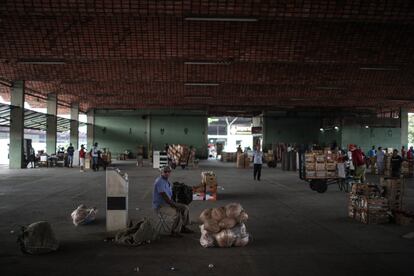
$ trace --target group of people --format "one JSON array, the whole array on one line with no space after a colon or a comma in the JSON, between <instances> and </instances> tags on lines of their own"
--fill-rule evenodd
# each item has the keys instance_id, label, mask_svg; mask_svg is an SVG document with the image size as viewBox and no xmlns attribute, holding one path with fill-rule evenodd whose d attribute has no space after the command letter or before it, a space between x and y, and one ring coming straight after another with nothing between
<instances>
[{"instance_id":1,"label":"group of people","mask_svg":"<svg viewBox=\"0 0 414 276\"><path fill-rule=\"evenodd\" d=\"M365 181L365 172L367 167L371 166L372 171L376 167L378 175L384 174L384 170L385 166L384 162L386 153L388 155L388 148L384 151L381 146L376 149L376 147L372 145L372 149L368 152L368 157L364 154L362 150L355 145L351 144L353 145L349 145L349 149L352 154L352 162L354 166L355 170L355 177L363 182ZM402 163L405 159L409 160L413 160L414 152L413 146L407 152L402 145L401 154L400 156L398 149L394 149L390 158L391 170L391 177L400 177Z\"/></svg>"}]
</instances>

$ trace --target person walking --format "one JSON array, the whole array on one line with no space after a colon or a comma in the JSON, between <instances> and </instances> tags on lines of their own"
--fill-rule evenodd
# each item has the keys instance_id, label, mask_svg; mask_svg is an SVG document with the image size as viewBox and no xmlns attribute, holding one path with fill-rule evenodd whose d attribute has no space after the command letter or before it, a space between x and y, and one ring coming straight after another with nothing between
<instances>
[{"instance_id":1,"label":"person walking","mask_svg":"<svg viewBox=\"0 0 414 276\"><path fill-rule=\"evenodd\" d=\"M262 162L263 157L263 153L260 149L260 145L256 145L256 149L253 152L254 173L254 179L255 181L257 176L257 180L260 181L261 176L261 172L263 161Z\"/></svg>"},{"instance_id":2,"label":"person walking","mask_svg":"<svg viewBox=\"0 0 414 276\"><path fill-rule=\"evenodd\" d=\"M83 143L79 152L80 169L80 172L84 172L85 160L85 156L86 154L85 149Z\"/></svg>"},{"instance_id":3,"label":"person walking","mask_svg":"<svg viewBox=\"0 0 414 276\"><path fill-rule=\"evenodd\" d=\"M71 142L68 148L67 147L68 163L68 167L73 168L73 162L74 152L74 148Z\"/></svg>"}]
</instances>

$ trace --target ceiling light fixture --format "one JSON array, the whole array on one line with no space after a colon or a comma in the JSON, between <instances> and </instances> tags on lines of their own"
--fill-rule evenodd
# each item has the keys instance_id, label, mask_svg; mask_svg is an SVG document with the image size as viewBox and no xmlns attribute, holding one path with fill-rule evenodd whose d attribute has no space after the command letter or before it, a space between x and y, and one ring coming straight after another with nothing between
<instances>
[{"instance_id":1,"label":"ceiling light fixture","mask_svg":"<svg viewBox=\"0 0 414 276\"><path fill-rule=\"evenodd\" d=\"M57 65L66 64L66 62L62 60L35 60L23 59L16 62L19 64L30 64L47 65Z\"/></svg>"},{"instance_id":2,"label":"ceiling light fixture","mask_svg":"<svg viewBox=\"0 0 414 276\"><path fill-rule=\"evenodd\" d=\"M188 86L219 86L219 84L217 83L186 83L183 85Z\"/></svg>"},{"instance_id":3,"label":"ceiling light fixture","mask_svg":"<svg viewBox=\"0 0 414 276\"><path fill-rule=\"evenodd\" d=\"M337 132L339 129L339 127L338 126L334 126L334 128Z\"/></svg>"},{"instance_id":4,"label":"ceiling light fixture","mask_svg":"<svg viewBox=\"0 0 414 276\"><path fill-rule=\"evenodd\" d=\"M368 129L370 127L367 125L365 125L365 128Z\"/></svg>"},{"instance_id":5,"label":"ceiling light fixture","mask_svg":"<svg viewBox=\"0 0 414 276\"><path fill-rule=\"evenodd\" d=\"M322 132L325 130L322 128L318 129Z\"/></svg>"},{"instance_id":6,"label":"ceiling light fixture","mask_svg":"<svg viewBox=\"0 0 414 276\"><path fill-rule=\"evenodd\" d=\"M259 20L256 18L245 18L227 17L185 17L185 20L188 21L206 21L225 22L256 22Z\"/></svg>"},{"instance_id":7,"label":"ceiling light fixture","mask_svg":"<svg viewBox=\"0 0 414 276\"><path fill-rule=\"evenodd\" d=\"M361 67L360 70L364 70L379 71L398 71L399 69L400 68L395 68L379 67Z\"/></svg>"}]
</instances>

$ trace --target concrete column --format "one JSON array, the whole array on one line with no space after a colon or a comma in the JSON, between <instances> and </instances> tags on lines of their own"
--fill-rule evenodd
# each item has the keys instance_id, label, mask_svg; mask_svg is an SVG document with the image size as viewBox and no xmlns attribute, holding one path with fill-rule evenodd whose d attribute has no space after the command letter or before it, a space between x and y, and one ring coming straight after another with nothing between
<instances>
[{"instance_id":1,"label":"concrete column","mask_svg":"<svg viewBox=\"0 0 414 276\"><path fill-rule=\"evenodd\" d=\"M49 93L47 97L47 118L46 139L46 150L47 154L51 154L56 153L57 139L57 95L54 93Z\"/></svg>"},{"instance_id":2,"label":"concrete column","mask_svg":"<svg viewBox=\"0 0 414 276\"><path fill-rule=\"evenodd\" d=\"M24 129L24 81L17 81L13 83L11 98L11 113L10 132L9 155L9 167L12 169L23 168L23 151Z\"/></svg>"},{"instance_id":3,"label":"concrete column","mask_svg":"<svg viewBox=\"0 0 414 276\"><path fill-rule=\"evenodd\" d=\"M95 136L95 111L94 109L87 111L87 149L89 150L93 147Z\"/></svg>"},{"instance_id":4,"label":"concrete column","mask_svg":"<svg viewBox=\"0 0 414 276\"><path fill-rule=\"evenodd\" d=\"M404 108L401 108L400 114L401 130L401 146L405 146L406 150L408 147L408 123L409 125L408 118L408 110Z\"/></svg>"},{"instance_id":5,"label":"concrete column","mask_svg":"<svg viewBox=\"0 0 414 276\"><path fill-rule=\"evenodd\" d=\"M77 104L72 104L71 109L70 116L71 121L70 122L70 141L71 142L76 151L78 149L79 133L79 104L75 103Z\"/></svg>"},{"instance_id":6,"label":"concrete column","mask_svg":"<svg viewBox=\"0 0 414 276\"><path fill-rule=\"evenodd\" d=\"M149 113L146 117L146 137L147 147L148 159L150 159L150 151L152 146L151 141L151 116Z\"/></svg>"}]
</instances>

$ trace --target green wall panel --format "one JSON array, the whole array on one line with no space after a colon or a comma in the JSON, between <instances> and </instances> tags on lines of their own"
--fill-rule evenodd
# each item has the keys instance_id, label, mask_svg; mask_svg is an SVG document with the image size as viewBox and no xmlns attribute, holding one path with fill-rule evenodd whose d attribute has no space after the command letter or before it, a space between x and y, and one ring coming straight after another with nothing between
<instances>
[{"instance_id":1,"label":"green wall panel","mask_svg":"<svg viewBox=\"0 0 414 276\"><path fill-rule=\"evenodd\" d=\"M146 119L142 119L142 117L137 115L116 115L110 116L108 115L96 114L95 121L95 141L99 143L99 148L109 148L113 154L124 152L126 149L135 152L138 145L146 145Z\"/></svg>"},{"instance_id":2,"label":"green wall panel","mask_svg":"<svg viewBox=\"0 0 414 276\"><path fill-rule=\"evenodd\" d=\"M200 114L193 114L190 112L185 112L191 115L175 114L165 111L160 111L155 114L150 114L150 111L114 111L98 110L95 115L95 141L99 143L100 148L109 148L114 155L129 150L135 151L138 145L142 145L147 146L147 124L150 123L150 136L152 148L160 150L164 148L165 143L174 144L182 144L193 145L197 150L197 156L202 157L207 157L207 143L206 133L207 117ZM161 129L164 130L162 134Z\"/></svg>"},{"instance_id":3,"label":"green wall panel","mask_svg":"<svg viewBox=\"0 0 414 276\"><path fill-rule=\"evenodd\" d=\"M189 146L191 145L195 147L198 155L202 155L202 151L204 152L206 148L206 130L207 118L204 116L187 116L179 115L173 116L151 116L151 138L153 149L163 149L166 143L173 144L185 144ZM163 129L163 134L161 131Z\"/></svg>"},{"instance_id":4,"label":"green wall panel","mask_svg":"<svg viewBox=\"0 0 414 276\"><path fill-rule=\"evenodd\" d=\"M342 146L345 147L350 144L356 144L362 148L365 152L369 150L374 144L376 147L381 146L384 148L388 147L400 149L401 147L401 128L368 128L348 127L344 127L342 131Z\"/></svg>"},{"instance_id":5,"label":"green wall panel","mask_svg":"<svg viewBox=\"0 0 414 276\"><path fill-rule=\"evenodd\" d=\"M266 144L277 143L281 142L286 143L313 143L318 141L319 129L319 120L315 120L314 118L286 118L268 117L264 117L265 133L264 139Z\"/></svg>"}]
</instances>

